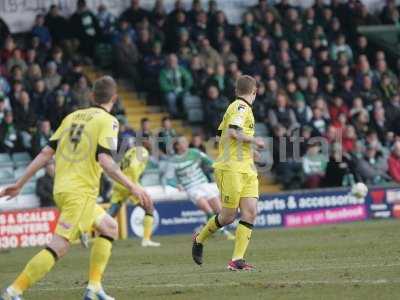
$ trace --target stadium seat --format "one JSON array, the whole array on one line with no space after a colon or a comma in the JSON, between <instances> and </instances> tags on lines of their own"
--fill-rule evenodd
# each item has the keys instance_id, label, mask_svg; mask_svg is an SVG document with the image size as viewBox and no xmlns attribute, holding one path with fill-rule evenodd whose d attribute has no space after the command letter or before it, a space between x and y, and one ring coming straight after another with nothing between
<instances>
[{"instance_id":1,"label":"stadium seat","mask_svg":"<svg viewBox=\"0 0 400 300\"><path fill-rule=\"evenodd\" d=\"M17 168L21 166L27 166L31 160L31 156L26 152L17 152L12 155L12 159L14 163Z\"/></svg>"},{"instance_id":2,"label":"stadium seat","mask_svg":"<svg viewBox=\"0 0 400 300\"><path fill-rule=\"evenodd\" d=\"M268 134L268 130L265 124L259 122L255 124L255 135L258 136L267 136Z\"/></svg>"},{"instance_id":3,"label":"stadium seat","mask_svg":"<svg viewBox=\"0 0 400 300\"><path fill-rule=\"evenodd\" d=\"M10 155L5 153L1 153L0 156L0 168L5 167L12 167L13 165L12 159L11 159Z\"/></svg>"},{"instance_id":4,"label":"stadium seat","mask_svg":"<svg viewBox=\"0 0 400 300\"><path fill-rule=\"evenodd\" d=\"M141 184L144 186L152 186L159 185L161 184L160 179L160 175L159 171L145 171L142 176L141 179Z\"/></svg>"},{"instance_id":5,"label":"stadium seat","mask_svg":"<svg viewBox=\"0 0 400 300\"><path fill-rule=\"evenodd\" d=\"M13 168L11 167L5 167L0 169L0 183L8 183L14 181L14 175Z\"/></svg>"},{"instance_id":6,"label":"stadium seat","mask_svg":"<svg viewBox=\"0 0 400 300\"><path fill-rule=\"evenodd\" d=\"M34 194L36 193L36 186L35 188L36 184L33 182L28 182L23 188L21 192L21 195Z\"/></svg>"},{"instance_id":7,"label":"stadium seat","mask_svg":"<svg viewBox=\"0 0 400 300\"><path fill-rule=\"evenodd\" d=\"M192 123L196 123L203 122L204 118L203 111L201 108L190 108L186 113L188 122Z\"/></svg>"},{"instance_id":8,"label":"stadium seat","mask_svg":"<svg viewBox=\"0 0 400 300\"><path fill-rule=\"evenodd\" d=\"M191 108L200 108L202 105L201 99L199 97L190 95L190 96L185 97L183 103L184 110L186 111Z\"/></svg>"}]
</instances>

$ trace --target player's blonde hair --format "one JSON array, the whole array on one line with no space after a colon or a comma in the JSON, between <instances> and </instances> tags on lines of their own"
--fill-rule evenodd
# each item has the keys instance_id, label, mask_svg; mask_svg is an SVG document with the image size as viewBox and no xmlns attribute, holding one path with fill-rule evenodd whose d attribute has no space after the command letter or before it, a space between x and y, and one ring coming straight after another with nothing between
<instances>
[{"instance_id":1,"label":"player's blonde hair","mask_svg":"<svg viewBox=\"0 0 400 300\"><path fill-rule=\"evenodd\" d=\"M242 75L237 79L235 89L236 95L239 96L249 95L255 92L257 85L256 79L248 75Z\"/></svg>"},{"instance_id":2,"label":"player's blonde hair","mask_svg":"<svg viewBox=\"0 0 400 300\"><path fill-rule=\"evenodd\" d=\"M94 102L97 104L105 104L111 101L112 97L116 94L117 90L117 85L114 79L110 76L102 76L95 81L93 87L93 92Z\"/></svg>"}]
</instances>

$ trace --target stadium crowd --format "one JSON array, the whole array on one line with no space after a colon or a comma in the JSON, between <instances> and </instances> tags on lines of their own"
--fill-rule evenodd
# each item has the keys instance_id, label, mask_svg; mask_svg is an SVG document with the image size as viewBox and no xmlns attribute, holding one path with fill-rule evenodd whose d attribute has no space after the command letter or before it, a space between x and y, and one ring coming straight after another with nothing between
<instances>
[{"instance_id":1,"label":"stadium crowd","mask_svg":"<svg viewBox=\"0 0 400 300\"><path fill-rule=\"evenodd\" d=\"M271 5L268 0L263 0L246 11L240 24L230 24L224 11L218 9L217 1L208 1L208 8L199 0L195 0L187 10L179 0L172 11L167 13L161 0L156 1L152 11L141 8L139 0L132 0L131 5L119 16L115 16L102 4L96 12L88 9L84 0L77 0L77 11L69 19L61 15L57 6L53 5L46 14L38 15L30 33L21 37L11 35L6 23L0 19L0 152L28 151L34 155L47 143L49 137L65 115L76 109L89 106L91 81L85 76L83 66L92 63L111 66L114 76L128 79L138 92L146 95L148 103L163 106L173 118L182 118L190 122L199 123L204 131L194 137L193 146L202 147L202 136L208 138L215 135L219 123L234 94L234 82L242 74L249 74L258 79L258 96L253 108L257 126L265 128L264 134L272 137L273 142L269 150L273 158L272 171L276 179L285 189L348 185L355 180L373 184L381 184L393 181L400 182L400 128L397 124L400 117L400 95L398 87L400 64L388 66L389 59L385 52L370 45L366 37L357 33L357 25L399 24L399 9L392 0L388 0L381 12L371 13L361 1L353 0L346 1L334 0L328 5L318 0L309 8L294 7L286 0ZM113 111L121 120L121 136L150 135L148 120L142 119L142 128L131 128L125 123L123 107L119 103ZM159 136L175 137L169 119L165 119ZM322 140L314 137L323 137L329 144L329 156L324 152ZM300 152L296 154L295 143L301 139ZM165 143L159 146L166 153Z\"/></svg>"}]
</instances>

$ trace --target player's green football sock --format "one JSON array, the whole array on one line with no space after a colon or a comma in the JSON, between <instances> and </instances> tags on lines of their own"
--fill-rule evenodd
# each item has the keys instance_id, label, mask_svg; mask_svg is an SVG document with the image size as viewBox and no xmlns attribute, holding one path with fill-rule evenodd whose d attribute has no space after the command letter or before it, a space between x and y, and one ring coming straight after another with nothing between
<instances>
[{"instance_id":1,"label":"player's green football sock","mask_svg":"<svg viewBox=\"0 0 400 300\"><path fill-rule=\"evenodd\" d=\"M106 236L100 235L94 240L93 245L91 251L90 259L89 278L89 285L96 287L101 286L101 282L103 274L108 262L111 255L112 243L113 239Z\"/></svg>"},{"instance_id":2,"label":"player's green football sock","mask_svg":"<svg viewBox=\"0 0 400 300\"><path fill-rule=\"evenodd\" d=\"M202 228L201 232L197 235L196 240L199 243L204 243L206 239L214 233L220 228L222 227L219 223L218 219L218 215L217 215L213 218L209 219L209 220L206 225Z\"/></svg>"},{"instance_id":3,"label":"player's green football sock","mask_svg":"<svg viewBox=\"0 0 400 300\"><path fill-rule=\"evenodd\" d=\"M248 246L250 240L253 227L253 224L248 223L244 221L239 221L236 231L235 245L233 254L232 259L233 260L243 259L245 253Z\"/></svg>"},{"instance_id":4,"label":"player's green football sock","mask_svg":"<svg viewBox=\"0 0 400 300\"><path fill-rule=\"evenodd\" d=\"M17 278L14 282L11 287L20 294L21 294L27 289L40 280L51 270L54 265L56 261L56 255L52 249L46 248L41 251L32 258L28 263L25 268L22 272Z\"/></svg>"},{"instance_id":5,"label":"player's green football sock","mask_svg":"<svg viewBox=\"0 0 400 300\"><path fill-rule=\"evenodd\" d=\"M154 216L150 214L146 214L144 217L143 224L144 231L143 232L143 239L145 240L149 240L151 239Z\"/></svg>"}]
</instances>

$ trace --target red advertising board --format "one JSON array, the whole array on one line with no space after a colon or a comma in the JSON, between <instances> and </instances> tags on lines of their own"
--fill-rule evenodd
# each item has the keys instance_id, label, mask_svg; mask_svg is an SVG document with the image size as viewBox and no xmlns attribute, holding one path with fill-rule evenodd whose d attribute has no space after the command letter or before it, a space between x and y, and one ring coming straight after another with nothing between
<instances>
[{"instance_id":1,"label":"red advertising board","mask_svg":"<svg viewBox=\"0 0 400 300\"><path fill-rule=\"evenodd\" d=\"M55 229L59 215L58 209L53 208L38 208L38 209L4 212L0 212L0 249L24 247L41 246L46 245L50 240Z\"/></svg>"}]
</instances>

